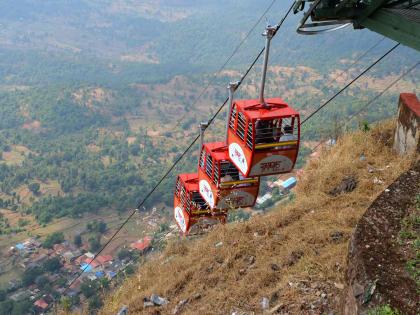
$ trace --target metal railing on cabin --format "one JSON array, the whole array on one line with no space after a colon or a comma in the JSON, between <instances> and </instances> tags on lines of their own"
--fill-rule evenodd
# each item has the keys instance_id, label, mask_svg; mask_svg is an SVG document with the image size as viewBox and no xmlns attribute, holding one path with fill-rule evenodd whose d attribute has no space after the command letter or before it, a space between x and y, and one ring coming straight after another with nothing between
<instances>
[{"instance_id":1,"label":"metal railing on cabin","mask_svg":"<svg viewBox=\"0 0 420 315\"><path fill-rule=\"evenodd\" d=\"M207 154L206 159L206 167L205 171L209 178L212 178L213 160L212 158L211 155Z\"/></svg>"},{"instance_id":2,"label":"metal railing on cabin","mask_svg":"<svg viewBox=\"0 0 420 315\"><path fill-rule=\"evenodd\" d=\"M229 161L222 161L221 164L220 185L222 188L235 186L236 185L244 185L251 186L255 184L258 184L258 180L255 178L247 178L243 177L235 166L234 164Z\"/></svg>"}]
</instances>

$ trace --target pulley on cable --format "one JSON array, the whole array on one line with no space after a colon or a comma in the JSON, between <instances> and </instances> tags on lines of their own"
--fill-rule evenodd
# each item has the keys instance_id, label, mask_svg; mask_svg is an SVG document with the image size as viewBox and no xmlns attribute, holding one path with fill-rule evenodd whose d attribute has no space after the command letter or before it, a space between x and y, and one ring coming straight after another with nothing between
<instances>
[{"instance_id":1,"label":"pulley on cable","mask_svg":"<svg viewBox=\"0 0 420 315\"><path fill-rule=\"evenodd\" d=\"M295 14L304 10L306 2L310 3L310 7L304 14L297 28L297 33L305 35L313 35L335 31L351 25L354 21L357 15L361 13L366 8L366 4L361 1L323 0L296 0L293 9ZM310 17L311 22L307 22Z\"/></svg>"}]
</instances>

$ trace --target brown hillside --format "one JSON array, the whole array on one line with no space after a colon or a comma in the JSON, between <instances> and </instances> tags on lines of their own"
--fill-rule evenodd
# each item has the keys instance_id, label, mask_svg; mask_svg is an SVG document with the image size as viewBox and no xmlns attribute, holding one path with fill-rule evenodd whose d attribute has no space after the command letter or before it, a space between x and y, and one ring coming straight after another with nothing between
<instances>
[{"instance_id":1,"label":"brown hillside","mask_svg":"<svg viewBox=\"0 0 420 315\"><path fill-rule=\"evenodd\" d=\"M176 240L168 246L164 253L153 258L139 269L138 274L129 279L106 300L101 314L116 314L122 305L128 305L130 314L172 314L179 301L189 299L178 314L230 314L237 309L236 314L252 311L258 314L262 313L261 301L265 297L269 299L269 307L273 312L295 314L321 314L339 310L338 302L343 289L348 244L350 236L356 224L373 200L408 167L409 162L395 155L387 144L393 133L389 124L380 126L368 133L360 132L344 136L332 150L323 150L320 158L309 163L296 189L297 200L266 215L255 217L248 222L219 226L202 238L193 240ZM153 293L166 297L170 302L167 306L143 308L143 299ZM343 178L355 178L358 184L353 191L332 196L329 192L341 185Z\"/></svg>"}]
</instances>

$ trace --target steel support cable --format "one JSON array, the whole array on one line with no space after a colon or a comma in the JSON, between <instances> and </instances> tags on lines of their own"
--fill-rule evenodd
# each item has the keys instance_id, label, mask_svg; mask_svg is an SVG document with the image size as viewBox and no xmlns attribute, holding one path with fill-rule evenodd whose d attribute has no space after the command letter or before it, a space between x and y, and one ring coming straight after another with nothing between
<instances>
[{"instance_id":1,"label":"steel support cable","mask_svg":"<svg viewBox=\"0 0 420 315\"><path fill-rule=\"evenodd\" d=\"M177 159L173 163L172 165L165 173L160 179L146 195L138 204L137 206L124 221L118 229L114 233L110 238L101 248L94 256L90 261L90 263L94 261L112 241L128 222L147 201L150 197L174 169L177 165L186 155L189 151L195 144L200 137L198 134L194 139ZM242 83L261 56L265 50L265 46L255 58L244 74L239 81L238 88ZM282 19L277 26L273 37L275 36L292 10L293 8L293 2L292 4ZM210 126L226 104L228 104L228 97L213 115L208 122ZM88 265L82 270L76 276L69 284L65 289L64 294L86 270L90 264L86 264Z\"/></svg>"},{"instance_id":2,"label":"steel support cable","mask_svg":"<svg viewBox=\"0 0 420 315\"><path fill-rule=\"evenodd\" d=\"M352 80L325 102L307 117L302 121L301 125L305 124L305 123L321 110L326 106L355 82L361 77L365 74L377 64L381 61L393 51L401 44L399 43L395 44L395 45L379 58L368 67Z\"/></svg>"},{"instance_id":3,"label":"steel support cable","mask_svg":"<svg viewBox=\"0 0 420 315\"><path fill-rule=\"evenodd\" d=\"M343 70L324 85L324 86L319 92L315 93L316 94L301 107L304 108L310 103L314 100L315 97L321 94L321 92L324 92L324 89L328 87L335 81L346 73L350 71L350 69L368 54L374 49L383 41L387 38L383 36L383 37L372 46L356 58L347 68Z\"/></svg>"},{"instance_id":4,"label":"steel support cable","mask_svg":"<svg viewBox=\"0 0 420 315\"><path fill-rule=\"evenodd\" d=\"M305 103L301 108L305 108L308 104L312 103L316 96L320 95L326 88L339 78L343 76L346 73L356 64L367 55L381 43L387 38L383 36L382 38L381 38L373 45L357 57L347 68L343 70L324 85L321 89L321 91L319 91L306 102ZM278 54L277 57L279 56Z\"/></svg>"},{"instance_id":5,"label":"steel support cable","mask_svg":"<svg viewBox=\"0 0 420 315\"><path fill-rule=\"evenodd\" d=\"M347 72L356 64L381 43L387 38L384 36L381 38L373 45L357 57L348 67L343 70L337 75L327 82L321 90L322 91L331 84ZM307 101L303 106L303 107L309 104L309 103L313 98L312 96L311 100ZM276 58L277 58L281 55L277 53ZM315 95L317 95L321 92L317 92L319 93L315 93ZM302 55L301 53L299 57L303 56ZM300 58L295 58L298 59Z\"/></svg>"},{"instance_id":6,"label":"steel support cable","mask_svg":"<svg viewBox=\"0 0 420 315\"><path fill-rule=\"evenodd\" d=\"M268 13L273 6L276 2L278 0L273 0L263 13L247 33L245 36L235 48L231 54L218 70L213 76L213 77L210 81L200 93L190 107L194 107L209 88L209 87L214 85L217 75L218 75L223 71L230 61L236 54L242 46L259 24L267 13ZM175 127L179 126L182 120L186 117L187 113L185 113L177 122L174 126Z\"/></svg>"},{"instance_id":7,"label":"steel support cable","mask_svg":"<svg viewBox=\"0 0 420 315\"><path fill-rule=\"evenodd\" d=\"M391 83L381 92L363 106L360 110L353 114L348 118L347 118L345 123L344 126L345 126L355 117L365 110L373 103L379 98L392 87L408 74L414 70L420 63L420 61L417 61L414 65L404 72L396 79Z\"/></svg>"},{"instance_id":8,"label":"steel support cable","mask_svg":"<svg viewBox=\"0 0 420 315\"><path fill-rule=\"evenodd\" d=\"M392 87L404 77L416 68L420 63L420 61L417 62L417 63L402 74L395 80L389 85L380 93L375 96L375 97L365 104L361 110L351 116L350 117L344 125L346 125L353 117L357 115L368 107L373 103ZM161 238L158 243L160 244L167 235L175 231L170 229L167 233L163 234ZM318 147L322 145L323 141L320 141L316 146L311 149L311 152L314 152ZM128 263L127 266L120 271L124 273L125 273L126 268L130 265Z\"/></svg>"},{"instance_id":9,"label":"steel support cable","mask_svg":"<svg viewBox=\"0 0 420 315\"><path fill-rule=\"evenodd\" d=\"M391 83L383 90L375 96L369 101L359 110L355 113L353 114L349 117L345 119L344 126L346 126L351 120L362 112L364 111L372 104L377 100L392 87L396 84L407 75L413 71L420 63L420 61L419 61L414 64L414 65L404 72L396 79ZM314 152L318 147L324 143L324 141L320 141L316 146L311 149L311 152Z\"/></svg>"},{"instance_id":10,"label":"steel support cable","mask_svg":"<svg viewBox=\"0 0 420 315\"><path fill-rule=\"evenodd\" d=\"M103 251L115 238L124 227L137 212L156 190L172 171L181 160L189 151L200 137L201 136L196 136L195 138L185 150L176 160L172 165L167 171L143 199L138 205L130 214L108 240L94 256L82 271L78 273L76 277L72 280L66 288L64 294L86 270L88 268L89 264L93 262Z\"/></svg>"},{"instance_id":11,"label":"steel support cable","mask_svg":"<svg viewBox=\"0 0 420 315\"><path fill-rule=\"evenodd\" d=\"M91 262L95 260L116 236L135 214L144 204L160 185L168 176L176 166L195 144L200 137L199 134L177 159L153 188L143 199L122 224L111 237L102 247L92 259ZM362 76L384 58L400 45L399 43L394 46L378 59L370 66L343 88L327 101L323 104L302 122L302 125L328 104ZM264 46L251 64L239 82L238 88L242 83L261 56L265 50ZM287 17L290 13L294 5L292 5L278 25L274 34L275 36ZM228 101L228 97L223 104L219 108L209 121L209 127ZM83 273L87 269L88 265L69 283L64 292L66 292L71 286Z\"/></svg>"},{"instance_id":12,"label":"steel support cable","mask_svg":"<svg viewBox=\"0 0 420 315\"><path fill-rule=\"evenodd\" d=\"M122 224L105 244L101 248L95 255L91 260L91 262L95 260L102 252L112 241L116 236L135 214L144 204L160 185L168 176L176 166L181 160L189 151L194 145L201 136L197 135L187 148L176 160L158 182L147 195L143 199ZM375 65L384 58L396 48L401 44L398 43L392 48L386 52L383 56L378 59L369 67L326 102L322 105L301 123L303 124L307 121L339 95L346 89ZM241 79L238 86L239 87L265 50L265 48L263 48L254 60ZM209 127L228 101L227 98L224 103L220 106L217 112L213 115L209 121ZM88 265L69 283L64 292L66 292L72 285L83 273L87 269ZM275 35L291 11L293 7L292 5L282 20L277 27Z\"/></svg>"}]
</instances>

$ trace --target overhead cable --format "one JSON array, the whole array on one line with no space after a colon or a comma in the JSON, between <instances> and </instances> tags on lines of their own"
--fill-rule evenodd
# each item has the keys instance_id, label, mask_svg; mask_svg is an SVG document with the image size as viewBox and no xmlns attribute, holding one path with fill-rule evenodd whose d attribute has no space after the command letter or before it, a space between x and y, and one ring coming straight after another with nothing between
<instances>
[{"instance_id":1,"label":"overhead cable","mask_svg":"<svg viewBox=\"0 0 420 315\"><path fill-rule=\"evenodd\" d=\"M103 251L112 241L123 228L147 201L150 197L157 189L189 151L195 144L200 137L198 134L178 158L174 161L172 165L165 173L149 192L137 205L137 206L124 221L121 225L114 233L110 238L100 249L89 262L93 262ZM265 46L255 58L248 68L245 73L240 80L238 87L240 86L243 81L248 75L251 70L264 52L265 50ZM274 37L275 36L292 10L293 8L293 3L284 16L278 24L274 33ZM90 264L87 264L76 276L73 280L69 283L64 292L66 292L75 282L86 270ZM211 117L209 121L209 125L212 124L215 119L220 112L227 103L229 98L227 98L212 117Z\"/></svg>"},{"instance_id":2,"label":"overhead cable","mask_svg":"<svg viewBox=\"0 0 420 315\"><path fill-rule=\"evenodd\" d=\"M363 71L356 77L347 84L319 107L307 117L302 121L301 125L302 125L310 119L317 113L326 106L338 96L342 93L350 86L371 69L377 64L381 61L393 51L401 44L397 43L390 49L368 67Z\"/></svg>"},{"instance_id":3,"label":"overhead cable","mask_svg":"<svg viewBox=\"0 0 420 315\"><path fill-rule=\"evenodd\" d=\"M265 10L259 18L250 29L245 36L235 48L231 54L214 75L213 73L213 77L210 81L201 91L190 107L190 108L194 108L194 107L209 88L210 86L214 85L216 79L219 74L223 71L230 61L236 54L239 50L255 29L266 15L275 3L278 0L273 0L270 4ZM179 125L182 120L186 117L187 113L186 113L176 122L175 127Z\"/></svg>"}]
</instances>

